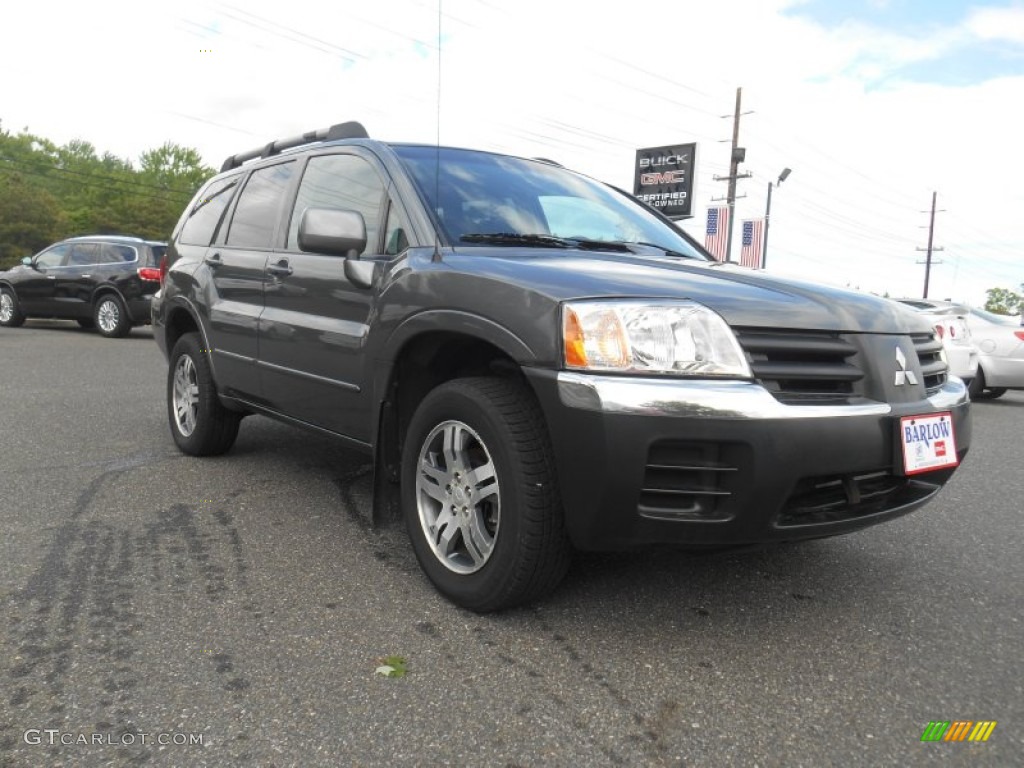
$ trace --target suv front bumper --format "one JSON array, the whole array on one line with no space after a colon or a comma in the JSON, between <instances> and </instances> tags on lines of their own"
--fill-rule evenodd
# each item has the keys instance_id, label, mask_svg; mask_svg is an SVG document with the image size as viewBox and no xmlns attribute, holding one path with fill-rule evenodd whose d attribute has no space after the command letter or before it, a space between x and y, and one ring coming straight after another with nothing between
<instances>
[{"instance_id":1,"label":"suv front bumper","mask_svg":"<svg viewBox=\"0 0 1024 768\"><path fill-rule=\"evenodd\" d=\"M896 405L865 400L853 405L786 405L758 384L738 381L694 381L608 376L530 369L525 371L544 411L554 449L568 532L577 548L595 550L620 549L661 544L707 547L739 545L822 537L848 532L910 512L928 501L954 473L952 468L905 477L897 433L900 417L948 411L952 415L958 458L965 456L971 440L968 396L963 382L952 376L938 392L921 401Z\"/></svg>"}]
</instances>

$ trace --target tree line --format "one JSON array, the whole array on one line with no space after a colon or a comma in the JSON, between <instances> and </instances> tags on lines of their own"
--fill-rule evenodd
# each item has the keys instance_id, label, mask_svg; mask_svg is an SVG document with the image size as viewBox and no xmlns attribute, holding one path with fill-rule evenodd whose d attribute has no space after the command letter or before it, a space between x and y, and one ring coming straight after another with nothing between
<instances>
[{"instance_id":1,"label":"tree line","mask_svg":"<svg viewBox=\"0 0 1024 768\"><path fill-rule=\"evenodd\" d=\"M186 204L202 184L216 172L204 164L197 150L169 143L142 153L137 164L107 152L100 154L92 143L76 139L61 146L26 131L15 134L0 128L0 269L7 268L52 243L70 236L94 234L121 234L166 241Z\"/></svg>"}]
</instances>

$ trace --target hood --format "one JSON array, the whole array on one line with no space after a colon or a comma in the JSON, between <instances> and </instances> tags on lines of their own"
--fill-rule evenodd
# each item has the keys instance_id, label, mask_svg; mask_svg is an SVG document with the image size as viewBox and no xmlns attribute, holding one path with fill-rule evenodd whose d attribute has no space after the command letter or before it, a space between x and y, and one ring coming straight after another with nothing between
<instances>
[{"instance_id":1,"label":"hood","mask_svg":"<svg viewBox=\"0 0 1024 768\"><path fill-rule=\"evenodd\" d=\"M734 265L675 258L575 250L462 247L443 256L449 268L470 272L540 292L557 301L576 299L621 297L691 299L719 312L732 327L807 329L888 334L931 331L931 325L913 311L891 300L848 290L780 276Z\"/></svg>"}]
</instances>

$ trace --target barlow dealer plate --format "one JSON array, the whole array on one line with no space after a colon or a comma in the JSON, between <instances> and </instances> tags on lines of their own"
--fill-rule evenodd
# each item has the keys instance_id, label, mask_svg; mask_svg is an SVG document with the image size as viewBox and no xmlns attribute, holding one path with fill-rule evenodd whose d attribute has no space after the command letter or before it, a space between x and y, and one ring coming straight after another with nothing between
<instances>
[{"instance_id":1,"label":"barlow dealer plate","mask_svg":"<svg viewBox=\"0 0 1024 768\"><path fill-rule=\"evenodd\" d=\"M935 414L902 417L900 421L900 439L902 446L905 474L910 475L956 466L958 463L952 418L949 412Z\"/></svg>"}]
</instances>

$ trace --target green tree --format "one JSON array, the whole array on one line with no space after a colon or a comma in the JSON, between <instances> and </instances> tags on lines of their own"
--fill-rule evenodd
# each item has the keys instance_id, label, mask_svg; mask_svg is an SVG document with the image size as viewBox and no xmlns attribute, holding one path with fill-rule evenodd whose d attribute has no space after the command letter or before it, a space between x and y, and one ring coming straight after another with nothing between
<instances>
[{"instance_id":1,"label":"green tree","mask_svg":"<svg viewBox=\"0 0 1024 768\"><path fill-rule=\"evenodd\" d=\"M66 221L57 201L50 193L27 181L24 175L18 172L13 173L0 170L0 269L7 269L25 256L35 253L62 236Z\"/></svg>"},{"instance_id":2,"label":"green tree","mask_svg":"<svg viewBox=\"0 0 1024 768\"><path fill-rule=\"evenodd\" d=\"M207 180L215 171L204 165L199 154L195 149L182 147L168 141L159 148L144 152L140 158L140 177L148 183L163 188L168 192L191 197L201 184Z\"/></svg>"},{"instance_id":3,"label":"green tree","mask_svg":"<svg viewBox=\"0 0 1024 768\"><path fill-rule=\"evenodd\" d=\"M106 151L102 156L91 142L77 139L61 146L25 130L15 135L0 128L0 174L19 174L22 193L29 189L26 205L37 207L56 204L53 220L58 227L53 240L73 235L119 233L160 240L168 237L181 212L198 188L214 174L214 170L204 165L198 151L169 142L141 154L138 169L128 160ZM0 256L9 261L15 252L22 255L26 246L13 240L6 244L0 241ZM6 196L13 192L5 188Z\"/></svg>"},{"instance_id":4,"label":"green tree","mask_svg":"<svg viewBox=\"0 0 1024 768\"><path fill-rule=\"evenodd\" d=\"M1024 296L1007 289L997 287L986 290L987 298L985 309L996 314L1005 315L1014 315L1024 311ZM1022 291L1024 291L1024 284L1021 285Z\"/></svg>"}]
</instances>

